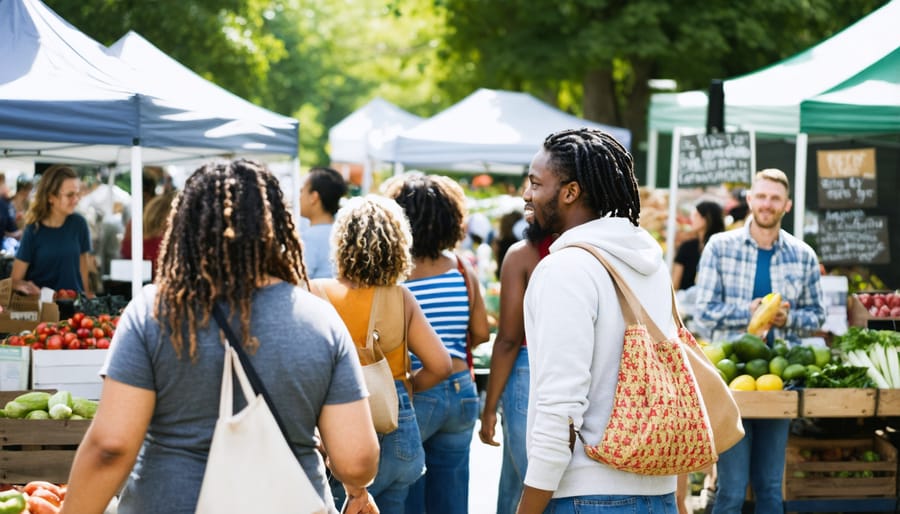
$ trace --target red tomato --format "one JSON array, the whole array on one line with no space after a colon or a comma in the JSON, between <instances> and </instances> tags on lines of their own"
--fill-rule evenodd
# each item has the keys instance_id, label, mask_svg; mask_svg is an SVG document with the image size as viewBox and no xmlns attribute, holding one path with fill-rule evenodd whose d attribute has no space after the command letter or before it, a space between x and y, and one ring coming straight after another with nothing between
<instances>
[{"instance_id":1,"label":"red tomato","mask_svg":"<svg viewBox=\"0 0 900 514\"><path fill-rule=\"evenodd\" d=\"M82 349L82 345L80 341L77 339L75 339L71 341L67 343L66 342L65 348L69 350L77 350Z\"/></svg>"},{"instance_id":2,"label":"red tomato","mask_svg":"<svg viewBox=\"0 0 900 514\"><path fill-rule=\"evenodd\" d=\"M48 350L58 350L63 348L63 340L62 336L57 335L53 335L48 337L46 341L46 346Z\"/></svg>"},{"instance_id":3,"label":"red tomato","mask_svg":"<svg viewBox=\"0 0 900 514\"><path fill-rule=\"evenodd\" d=\"M102 328L96 327L92 329L92 338L93 336L96 340L105 336L104 330Z\"/></svg>"},{"instance_id":4,"label":"red tomato","mask_svg":"<svg viewBox=\"0 0 900 514\"><path fill-rule=\"evenodd\" d=\"M91 330L87 328L78 328L76 332L78 338L82 339L86 339L90 337L91 337Z\"/></svg>"},{"instance_id":5,"label":"red tomato","mask_svg":"<svg viewBox=\"0 0 900 514\"><path fill-rule=\"evenodd\" d=\"M30 344L32 350L43 350L45 349L45 345L43 343L39 342L34 342Z\"/></svg>"},{"instance_id":6,"label":"red tomato","mask_svg":"<svg viewBox=\"0 0 900 514\"><path fill-rule=\"evenodd\" d=\"M101 338L96 340L96 348L99 349L108 349L110 345L110 343L109 339L105 338Z\"/></svg>"},{"instance_id":7,"label":"red tomato","mask_svg":"<svg viewBox=\"0 0 900 514\"><path fill-rule=\"evenodd\" d=\"M80 327L83 328L92 329L94 326L94 320L90 317L85 316L81 319L80 323Z\"/></svg>"},{"instance_id":8,"label":"red tomato","mask_svg":"<svg viewBox=\"0 0 900 514\"><path fill-rule=\"evenodd\" d=\"M78 339L78 338L77 334L70 332L68 332L63 335L63 340L66 345L67 345L72 341L74 341Z\"/></svg>"},{"instance_id":9,"label":"red tomato","mask_svg":"<svg viewBox=\"0 0 900 514\"><path fill-rule=\"evenodd\" d=\"M97 317L99 322L103 323L111 321L111 316L108 314L103 313L105 314L101 314Z\"/></svg>"}]
</instances>

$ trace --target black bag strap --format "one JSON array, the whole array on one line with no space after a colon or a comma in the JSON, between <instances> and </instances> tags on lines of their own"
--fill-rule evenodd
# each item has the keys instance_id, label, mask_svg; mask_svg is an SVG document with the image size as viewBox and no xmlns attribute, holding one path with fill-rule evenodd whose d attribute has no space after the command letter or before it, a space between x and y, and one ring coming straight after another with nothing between
<instances>
[{"instance_id":1,"label":"black bag strap","mask_svg":"<svg viewBox=\"0 0 900 514\"><path fill-rule=\"evenodd\" d=\"M254 392L261 395L269 408L282 434L298 461L300 461L300 457L288 437L286 427L279 414L271 397L251 363L237 336L228 322L218 303L213 305L213 315L220 328L225 334L226 338L231 346L236 352L243 367Z\"/></svg>"}]
</instances>

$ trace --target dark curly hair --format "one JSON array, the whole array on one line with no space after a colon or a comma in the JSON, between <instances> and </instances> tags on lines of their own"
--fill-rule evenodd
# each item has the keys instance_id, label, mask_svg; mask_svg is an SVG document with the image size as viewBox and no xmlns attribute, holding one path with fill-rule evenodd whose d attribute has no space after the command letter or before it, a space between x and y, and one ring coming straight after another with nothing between
<instances>
[{"instance_id":1,"label":"dark curly hair","mask_svg":"<svg viewBox=\"0 0 900 514\"><path fill-rule=\"evenodd\" d=\"M170 332L171 341L178 355L182 356L186 336L188 340L188 354L193 362L197 360L197 327L208 326L213 304L218 300L227 300L232 313L239 314L243 339L252 351L258 343L250 338L251 296L269 275L293 284L307 283L307 276L297 231L276 179L264 165L250 160L239 159L205 164L195 171L186 182L184 189L174 200L159 254L158 293L153 314Z\"/></svg>"},{"instance_id":2,"label":"dark curly hair","mask_svg":"<svg viewBox=\"0 0 900 514\"><path fill-rule=\"evenodd\" d=\"M399 205L390 199L373 195L351 198L338 212L332 231L332 245L337 271L336 275L363 287L395 285L409 277L413 266L410 248L413 240L408 221Z\"/></svg>"},{"instance_id":3,"label":"dark curly hair","mask_svg":"<svg viewBox=\"0 0 900 514\"><path fill-rule=\"evenodd\" d=\"M437 259L443 251L453 249L465 235L464 223L466 214L465 195L461 187L449 177L412 172L389 179L381 186L384 195L395 200L403 208L410 223L413 236L412 254L414 258L426 258Z\"/></svg>"},{"instance_id":4,"label":"dark curly hair","mask_svg":"<svg viewBox=\"0 0 900 514\"><path fill-rule=\"evenodd\" d=\"M632 156L617 140L607 133L596 129L583 128L559 131L548 136L543 143L543 148L550 155L549 166L562 181L574 181L578 183L586 197L587 205L595 211L599 217L610 216L628 218L634 226L639 226L640 204L637 181L634 173Z\"/></svg>"}]
</instances>

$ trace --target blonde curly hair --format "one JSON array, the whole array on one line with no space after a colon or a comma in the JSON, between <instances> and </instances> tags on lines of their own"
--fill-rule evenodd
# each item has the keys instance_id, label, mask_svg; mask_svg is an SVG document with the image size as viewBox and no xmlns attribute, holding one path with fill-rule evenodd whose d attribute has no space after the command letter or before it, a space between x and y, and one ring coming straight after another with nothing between
<instances>
[{"instance_id":1,"label":"blonde curly hair","mask_svg":"<svg viewBox=\"0 0 900 514\"><path fill-rule=\"evenodd\" d=\"M337 213L332 232L332 257L336 266L336 276L350 281L359 286L367 287L395 285L405 280L412 271L413 262L410 250L412 239L409 223L400 206L390 199L374 195L351 198Z\"/></svg>"}]
</instances>

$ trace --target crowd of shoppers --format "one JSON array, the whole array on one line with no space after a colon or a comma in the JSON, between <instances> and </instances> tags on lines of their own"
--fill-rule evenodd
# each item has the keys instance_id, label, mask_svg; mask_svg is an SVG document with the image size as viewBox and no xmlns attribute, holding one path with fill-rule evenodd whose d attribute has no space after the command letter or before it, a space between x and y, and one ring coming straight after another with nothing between
<instances>
[{"instance_id":1,"label":"crowd of shoppers","mask_svg":"<svg viewBox=\"0 0 900 514\"><path fill-rule=\"evenodd\" d=\"M154 262L154 279L125 309L104 367L102 401L73 464L64 512L100 512L112 496L119 494L119 512L193 512L216 419L224 349L222 336L210 313L214 305L224 308L286 420L288 440L329 513L468 513L469 450L479 414L481 442L496 446L498 413L502 424L503 461L498 486L497 514L556 512L612 512L624 506L635 512L686 512L684 476L645 476L622 471L590 459L571 436L576 430L585 440L600 441L609 417L622 354L625 325L610 276L590 253L568 247L583 242L601 251L641 301L648 314L665 334L675 336L672 297L659 291L693 288L699 320L724 341L740 336L763 295L776 290L785 299L767 337L792 340L819 327L824 318L815 252L781 228L781 219L791 208L789 182L781 170L759 171L746 194L748 219L735 230L726 231L722 205L709 200L697 203L690 222L695 238L680 245L672 271L666 268L659 243L638 225L641 209L632 157L614 138L599 130L577 129L550 134L530 165L524 192L524 239L516 241L511 229L520 216L507 215L500 260L500 308L483 406L473 378L472 349L491 337L479 272L456 252L472 230L463 189L449 177L412 172L387 179L379 194L344 200L348 188L341 174L329 168L312 168L300 192L302 221L295 226L276 179L263 164L250 160L214 161L199 167L187 180L182 191L159 195L144 210L144 256ZM42 286L91 293L86 264L92 246L87 222L75 211L82 183L73 168L56 165L43 173L27 211L12 271L13 288L32 295ZM781 420L744 420L745 439L720 456L714 514L740 513L747 484L753 487L757 513L781 510L781 476L788 426ZM378 334L398 396L398 428L387 433L375 433L358 351L365 346L375 298L389 297ZM11 206L9 220L7 236L18 230Z\"/></svg>"}]
</instances>

